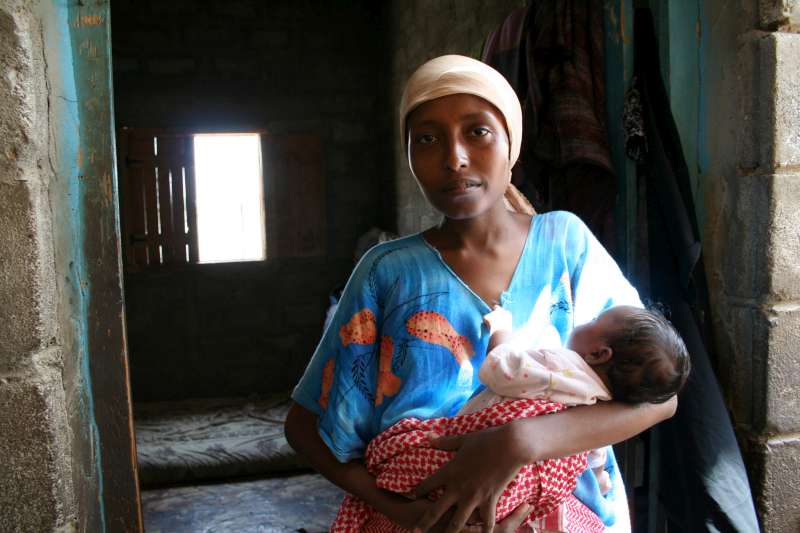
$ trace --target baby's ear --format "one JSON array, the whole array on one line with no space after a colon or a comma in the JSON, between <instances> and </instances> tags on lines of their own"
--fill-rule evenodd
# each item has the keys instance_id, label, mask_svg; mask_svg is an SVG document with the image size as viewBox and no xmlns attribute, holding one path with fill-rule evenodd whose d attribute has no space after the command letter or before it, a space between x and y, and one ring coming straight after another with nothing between
<instances>
[{"instance_id":1,"label":"baby's ear","mask_svg":"<svg viewBox=\"0 0 800 533\"><path fill-rule=\"evenodd\" d=\"M587 363L593 366L596 365L600 365L606 363L610 361L613 354L613 350L609 346L605 345L598 345L596 349L589 353L587 357Z\"/></svg>"}]
</instances>

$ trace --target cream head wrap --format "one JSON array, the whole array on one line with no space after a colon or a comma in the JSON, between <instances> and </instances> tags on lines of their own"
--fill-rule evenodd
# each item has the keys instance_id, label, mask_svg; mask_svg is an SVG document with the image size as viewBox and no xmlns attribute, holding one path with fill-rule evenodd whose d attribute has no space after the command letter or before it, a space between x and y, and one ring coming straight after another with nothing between
<instances>
[{"instance_id":1,"label":"cream head wrap","mask_svg":"<svg viewBox=\"0 0 800 533\"><path fill-rule=\"evenodd\" d=\"M408 80L400 102L401 134L405 144L407 137L407 119L409 114L421 104L438 98L455 94L468 94L480 97L494 105L501 113L505 120L510 146L509 160L512 167L520 155L522 131L522 113L520 103L514 90L501 74L486 64L468 57L457 55L444 55L428 61L418 68Z\"/></svg>"}]
</instances>

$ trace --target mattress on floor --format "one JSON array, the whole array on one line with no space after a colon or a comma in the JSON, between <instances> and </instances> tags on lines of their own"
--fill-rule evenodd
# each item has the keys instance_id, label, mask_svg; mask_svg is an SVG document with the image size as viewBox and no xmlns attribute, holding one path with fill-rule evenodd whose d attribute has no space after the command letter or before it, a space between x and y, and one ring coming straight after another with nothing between
<instances>
[{"instance_id":1,"label":"mattress on floor","mask_svg":"<svg viewBox=\"0 0 800 533\"><path fill-rule=\"evenodd\" d=\"M284 472L308 468L307 464L298 457L284 438L283 424L290 405L287 394L266 397L242 399L208 399L177 402L156 402L138 403L133 407L140 481L143 486L149 486Z\"/></svg>"}]
</instances>

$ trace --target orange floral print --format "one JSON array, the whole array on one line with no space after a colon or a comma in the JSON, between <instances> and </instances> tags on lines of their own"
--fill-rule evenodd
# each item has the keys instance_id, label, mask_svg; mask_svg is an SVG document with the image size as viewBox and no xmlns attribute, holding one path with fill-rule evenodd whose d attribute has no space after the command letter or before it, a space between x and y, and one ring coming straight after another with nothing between
<instances>
[{"instance_id":1,"label":"orange floral print","mask_svg":"<svg viewBox=\"0 0 800 533\"><path fill-rule=\"evenodd\" d=\"M408 333L427 342L441 346L450 351L460 366L474 355L474 349L469 339L459 334L444 316L434 311L420 311L411 316L406 323Z\"/></svg>"},{"instance_id":2,"label":"orange floral print","mask_svg":"<svg viewBox=\"0 0 800 533\"><path fill-rule=\"evenodd\" d=\"M375 343L377 339L377 328L375 316L370 309L364 308L352 316L348 323L341 327L339 333L343 346L347 346L351 344L367 345Z\"/></svg>"}]
</instances>

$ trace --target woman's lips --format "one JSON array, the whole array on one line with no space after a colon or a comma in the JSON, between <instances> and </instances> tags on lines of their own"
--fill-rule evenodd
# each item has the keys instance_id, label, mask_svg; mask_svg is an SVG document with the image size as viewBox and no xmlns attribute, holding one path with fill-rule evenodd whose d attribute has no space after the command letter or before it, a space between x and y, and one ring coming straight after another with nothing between
<instances>
[{"instance_id":1,"label":"woman's lips","mask_svg":"<svg viewBox=\"0 0 800 533\"><path fill-rule=\"evenodd\" d=\"M445 185L442 190L446 194L454 195L467 194L481 187L481 182L477 180L462 179L462 180L453 181Z\"/></svg>"}]
</instances>

